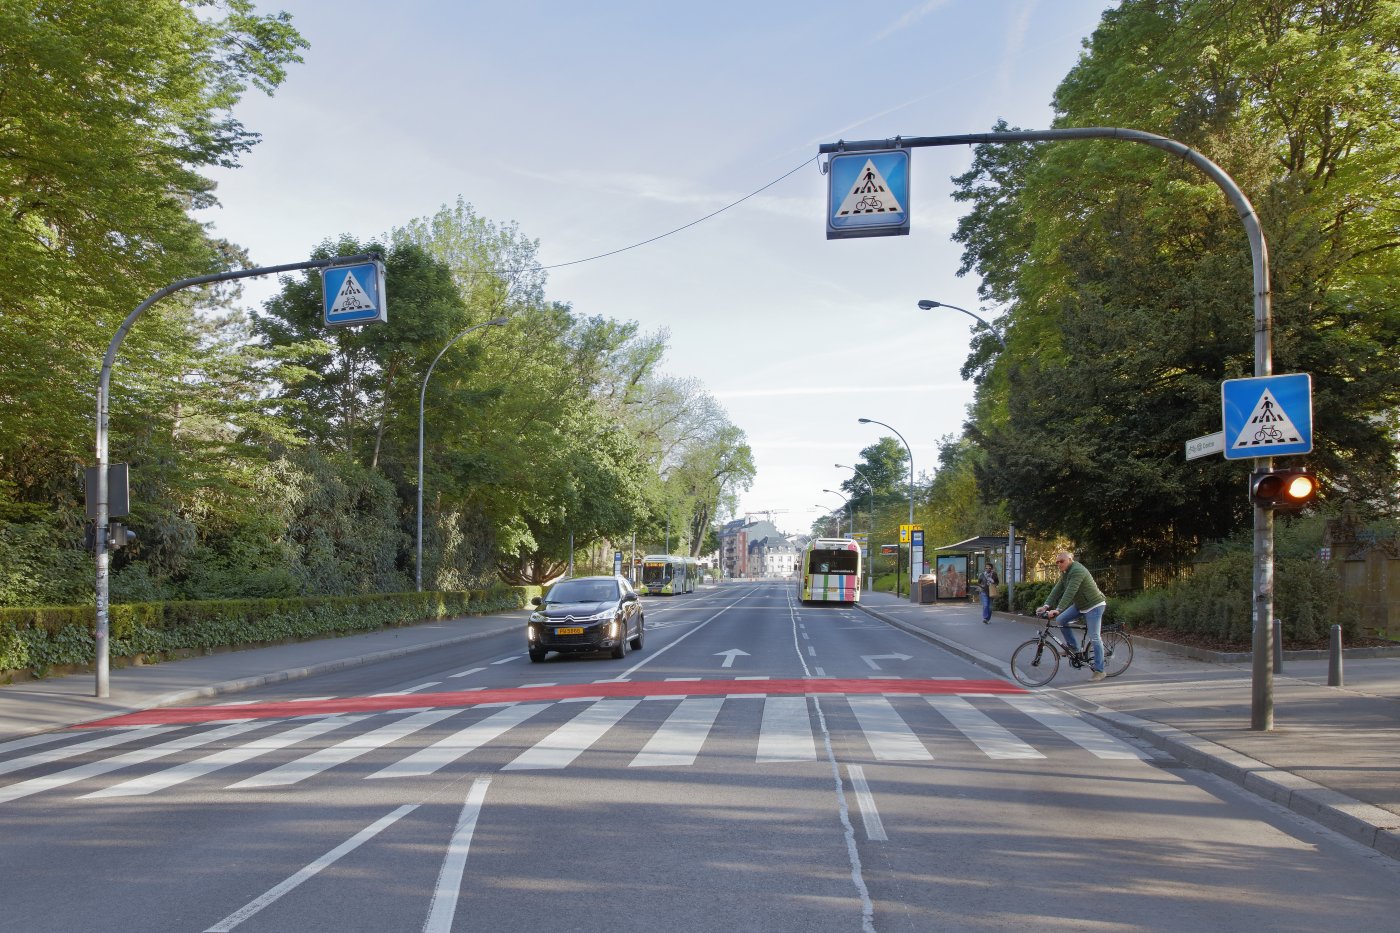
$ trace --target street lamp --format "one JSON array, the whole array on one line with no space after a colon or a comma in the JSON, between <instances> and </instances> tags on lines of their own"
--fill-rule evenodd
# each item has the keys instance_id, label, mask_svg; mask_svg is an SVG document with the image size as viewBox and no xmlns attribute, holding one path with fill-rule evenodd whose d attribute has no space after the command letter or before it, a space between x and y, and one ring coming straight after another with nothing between
<instances>
[{"instance_id":1,"label":"street lamp","mask_svg":"<svg viewBox=\"0 0 1400 933\"><path fill-rule=\"evenodd\" d=\"M864 418L858 418L859 423L866 424L877 424L894 432L906 448L909 458L909 518L908 523L911 527L914 523L914 461L911 448L906 439L895 429L889 425L872 419ZM915 569L912 563L912 544L911 547L911 599L913 595L912 585ZM899 596L897 578L897 597Z\"/></svg>"},{"instance_id":2,"label":"street lamp","mask_svg":"<svg viewBox=\"0 0 1400 933\"><path fill-rule=\"evenodd\" d=\"M873 485L861 471L851 465L834 464L838 468L851 470L867 484L870 498L870 507L867 546L867 555L873 554L873 539L874 501L874 492ZM873 593L873 560L867 559L867 590Z\"/></svg>"},{"instance_id":3,"label":"street lamp","mask_svg":"<svg viewBox=\"0 0 1400 933\"><path fill-rule=\"evenodd\" d=\"M828 507L821 504L815 504L815 508L827 514L828 520L832 514ZM837 525L837 537L840 533L840 523L839 510L835 513Z\"/></svg>"},{"instance_id":4,"label":"street lamp","mask_svg":"<svg viewBox=\"0 0 1400 933\"><path fill-rule=\"evenodd\" d=\"M847 523L851 531L854 532L854 519L850 504L850 499L842 493L834 490L824 489L823 492L836 495L842 498L845 503L847 514ZM838 520L838 537L840 537L839 524Z\"/></svg>"},{"instance_id":5,"label":"street lamp","mask_svg":"<svg viewBox=\"0 0 1400 933\"><path fill-rule=\"evenodd\" d=\"M507 322L507 317L499 317L467 328L454 337L436 356L425 374L420 393L420 404L418 440L417 481L417 522L415 576L416 591L422 592L423 534L423 481L424 439L424 412L426 392L428 381L436 364L451 346L471 332L487 326L504 326Z\"/></svg>"},{"instance_id":6,"label":"street lamp","mask_svg":"<svg viewBox=\"0 0 1400 933\"><path fill-rule=\"evenodd\" d=\"M1015 531L1014 521L1009 523L1005 568L1007 597L1007 609L1014 612L1014 589L1016 570ZM995 329L984 319L967 309L933 300L923 299L918 302L918 308L928 310L940 307L944 307L959 311L973 318L988 329L998 341L1005 353L1007 349L1006 342L1002 334Z\"/></svg>"}]
</instances>

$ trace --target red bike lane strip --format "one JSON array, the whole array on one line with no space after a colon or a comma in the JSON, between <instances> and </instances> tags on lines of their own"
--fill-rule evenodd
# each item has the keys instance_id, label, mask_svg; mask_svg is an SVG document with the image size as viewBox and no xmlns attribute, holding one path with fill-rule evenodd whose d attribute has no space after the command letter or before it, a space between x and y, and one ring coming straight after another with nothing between
<instances>
[{"instance_id":1,"label":"red bike lane strip","mask_svg":"<svg viewBox=\"0 0 1400 933\"><path fill-rule=\"evenodd\" d=\"M537 687L525 687L388 696L370 696L311 701L290 701L260 704L153 709L79 724L70 728L83 729L149 725L197 724L217 721L282 718L470 706L486 704L628 697L673 697L741 695L874 695L1025 694L1024 688L1003 680L886 680L803 678L760 681L715 680L711 681L641 681Z\"/></svg>"}]
</instances>

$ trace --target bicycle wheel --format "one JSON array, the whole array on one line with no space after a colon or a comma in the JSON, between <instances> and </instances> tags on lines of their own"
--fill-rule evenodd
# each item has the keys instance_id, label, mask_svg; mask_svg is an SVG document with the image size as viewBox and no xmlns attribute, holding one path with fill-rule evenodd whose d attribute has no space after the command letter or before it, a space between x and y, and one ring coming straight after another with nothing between
<instances>
[{"instance_id":1,"label":"bicycle wheel","mask_svg":"<svg viewBox=\"0 0 1400 933\"><path fill-rule=\"evenodd\" d=\"M1103 635L1102 639L1104 648L1104 666L1105 674L1109 677L1114 677L1124 672L1131 664L1133 657L1133 646L1130 636L1122 632L1111 632Z\"/></svg>"},{"instance_id":2,"label":"bicycle wheel","mask_svg":"<svg viewBox=\"0 0 1400 933\"><path fill-rule=\"evenodd\" d=\"M1060 663L1060 656L1051 643L1032 638L1020 645L1013 653L1011 660L1011 670L1016 680L1028 687L1040 687L1050 682L1057 673Z\"/></svg>"}]
</instances>

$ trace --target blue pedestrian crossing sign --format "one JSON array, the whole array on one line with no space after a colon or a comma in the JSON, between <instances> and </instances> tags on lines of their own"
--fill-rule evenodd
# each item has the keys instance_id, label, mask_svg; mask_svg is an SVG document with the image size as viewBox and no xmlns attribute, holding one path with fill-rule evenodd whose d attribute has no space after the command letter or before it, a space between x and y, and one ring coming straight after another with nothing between
<instances>
[{"instance_id":1,"label":"blue pedestrian crossing sign","mask_svg":"<svg viewBox=\"0 0 1400 933\"><path fill-rule=\"evenodd\" d=\"M910 233L910 152L906 149L841 152L832 154L828 163L828 239L902 235Z\"/></svg>"},{"instance_id":2,"label":"blue pedestrian crossing sign","mask_svg":"<svg viewBox=\"0 0 1400 933\"><path fill-rule=\"evenodd\" d=\"M1222 412L1226 459L1243 459L1306 454L1312 452L1312 417L1311 378L1309 374L1283 375L1226 380L1222 384Z\"/></svg>"},{"instance_id":3,"label":"blue pedestrian crossing sign","mask_svg":"<svg viewBox=\"0 0 1400 933\"><path fill-rule=\"evenodd\" d=\"M322 273L324 320L327 326L343 326L387 322L387 310L385 300L385 267L381 261L326 267Z\"/></svg>"}]
</instances>

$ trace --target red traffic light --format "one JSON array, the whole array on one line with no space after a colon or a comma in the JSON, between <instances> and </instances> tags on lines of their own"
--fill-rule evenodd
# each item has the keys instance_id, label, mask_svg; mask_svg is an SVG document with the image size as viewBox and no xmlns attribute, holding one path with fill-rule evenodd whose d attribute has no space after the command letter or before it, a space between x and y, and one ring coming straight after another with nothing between
<instances>
[{"instance_id":1,"label":"red traffic light","mask_svg":"<svg viewBox=\"0 0 1400 933\"><path fill-rule=\"evenodd\" d=\"M1312 501L1316 496L1318 489L1317 477L1303 468L1255 472L1251 478L1251 499L1257 505L1268 508L1298 508Z\"/></svg>"}]
</instances>

